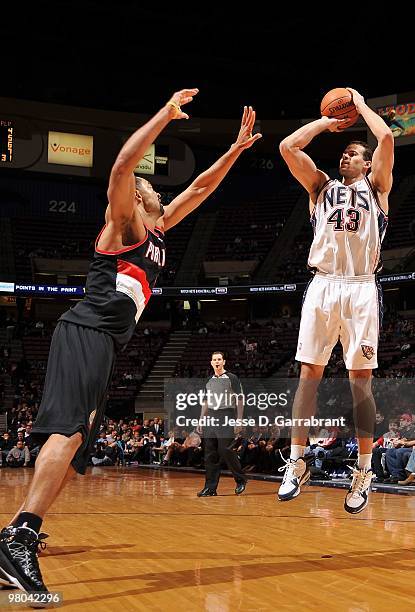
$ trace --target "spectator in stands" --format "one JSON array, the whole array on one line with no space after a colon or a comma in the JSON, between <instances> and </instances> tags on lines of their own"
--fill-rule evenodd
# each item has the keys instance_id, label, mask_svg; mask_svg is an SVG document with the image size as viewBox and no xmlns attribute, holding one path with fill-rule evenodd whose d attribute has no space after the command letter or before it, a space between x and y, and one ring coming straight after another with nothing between
<instances>
[{"instance_id":1,"label":"spectator in stands","mask_svg":"<svg viewBox=\"0 0 415 612\"><path fill-rule=\"evenodd\" d=\"M175 441L175 435L173 430L168 431L168 438L163 440L163 441L160 446L161 446L162 451L163 455L162 456L161 465L168 465L169 463L172 451L171 451L169 456L169 450L172 448Z\"/></svg>"},{"instance_id":2,"label":"spectator in stands","mask_svg":"<svg viewBox=\"0 0 415 612\"><path fill-rule=\"evenodd\" d=\"M100 438L95 445L94 452L91 458L93 466L102 465L113 465L110 456L108 456L106 452L108 448L108 443L106 439Z\"/></svg>"},{"instance_id":3,"label":"spectator in stands","mask_svg":"<svg viewBox=\"0 0 415 612\"><path fill-rule=\"evenodd\" d=\"M380 437L382 436L385 431L384 416L380 411L376 411L375 423L374 440L376 440Z\"/></svg>"},{"instance_id":4,"label":"spectator in stands","mask_svg":"<svg viewBox=\"0 0 415 612\"><path fill-rule=\"evenodd\" d=\"M156 463L161 464L164 457L164 445L165 439L163 436L159 436L157 444L153 447L153 462Z\"/></svg>"},{"instance_id":5,"label":"spectator in stands","mask_svg":"<svg viewBox=\"0 0 415 612\"><path fill-rule=\"evenodd\" d=\"M106 434L106 430L104 427L100 432L99 437L98 435L97 443L99 444L104 443L107 441Z\"/></svg>"},{"instance_id":6,"label":"spectator in stands","mask_svg":"<svg viewBox=\"0 0 415 612\"><path fill-rule=\"evenodd\" d=\"M389 430L386 432L376 440L373 445L372 462L372 468L376 476L376 480L379 482L383 482L385 478L389 478L391 474L386 474L384 468L384 456L387 450L394 448L394 442L398 440L400 436L398 423L396 419L391 419L389 422Z\"/></svg>"},{"instance_id":7,"label":"spectator in stands","mask_svg":"<svg viewBox=\"0 0 415 612\"><path fill-rule=\"evenodd\" d=\"M124 425L122 431L121 438L124 443L127 443L132 437L132 429L126 424L125 423L125 428L124 430Z\"/></svg>"},{"instance_id":8,"label":"spectator in stands","mask_svg":"<svg viewBox=\"0 0 415 612\"><path fill-rule=\"evenodd\" d=\"M136 419L135 418L131 425L131 422L130 421L131 429L131 430L133 434L137 431L139 432L142 430L143 424Z\"/></svg>"},{"instance_id":9,"label":"spectator in stands","mask_svg":"<svg viewBox=\"0 0 415 612\"><path fill-rule=\"evenodd\" d=\"M7 319L6 320L6 342L10 344L14 336L14 334L16 326L16 321L13 315L8 315Z\"/></svg>"},{"instance_id":10,"label":"spectator in stands","mask_svg":"<svg viewBox=\"0 0 415 612\"><path fill-rule=\"evenodd\" d=\"M187 437L189 436L189 432L187 430L183 430L179 436L175 436L175 440L167 454L168 458L173 463L182 466L187 464L188 452L190 447L188 442L186 442Z\"/></svg>"},{"instance_id":11,"label":"spectator in stands","mask_svg":"<svg viewBox=\"0 0 415 612\"><path fill-rule=\"evenodd\" d=\"M148 434L150 430L150 423L148 419L145 419L143 422L142 428L140 430L140 434L143 436ZM134 427L133 430L134 432Z\"/></svg>"},{"instance_id":12,"label":"spectator in stands","mask_svg":"<svg viewBox=\"0 0 415 612\"><path fill-rule=\"evenodd\" d=\"M157 445L157 439L153 431L150 430L148 434L143 437L144 447L143 463L149 464L153 462L154 455L153 450Z\"/></svg>"},{"instance_id":13,"label":"spectator in stands","mask_svg":"<svg viewBox=\"0 0 415 612\"><path fill-rule=\"evenodd\" d=\"M385 455L387 468L391 476L383 481L385 482L395 484L406 479L405 467L406 466L412 451L412 447L415 446L415 427L412 423L412 416L407 413L400 416L400 433L401 437L393 442L393 448L387 450Z\"/></svg>"},{"instance_id":14,"label":"spectator in stands","mask_svg":"<svg viewBox=\"0 0 415 612\"><path fill-rule=\"evenodd\" d=\"M186 450L187 448L186 466L200 466L202 461L202 452L201 439L199 434L195 430L187 435L184 441L183 445Z\"/></svg>"},{"instance_id":15,"label":"spectator in stands","mask_svg":"<svg viewBox=\"0 0 415 612\"><path fill-rule=\"evenodd\" d=\"M151 350L152 333L149 327L145 327L143 331L144 340L145 344L145 348L150 348Z\"/></svg>"},{"instance_id":16,"label":"spectator in stands","mask_svg":"<svg viewBox=\"0 0 415 612\"><path fill-rule=\"evenodd\" d=\"M177 457L177 448L181 447L182 443L181 439L174 434L172 441L171 441L167 447L166 443L167 450L161 465L171 465Z\"/></svg>"},{"instance_id":17,"label":"spectator in stands","mask_svg":"<svg viewBox=\"0 0 415 612\"><path fill-rule=\"evenodd\" d=\"M243 472L251 472L256 470L259 459L259 444L260 440L264 441L265 439L259 427L255 426L253 429L252 433L247 439L243 439L241 446L237 450Z\"/></svg>"},{"instance_id":18,"label":"spectator in stands","mask_svg":"<svg viewBox=\"0 0 415 612\"><path fill-rule=\"evenodd\" d=\"M413 428L414 428L413 423L412 414L408 413L405 413L400 416L399 421L399 422L401 437L405 438L408 436L405 434L412 434Z\"/></svg>"},{"instance_id":19,"label":"spectator in stands","mask_svg":"<svg viewBox=\"0 0 415 612\"><path fill-rule=\"evenodd\" d=\"M34 463L39 452L41 447L34 439L32 433L32 422L30 421L25 427L23 432L24 436L23 437L25 446L27 446L29 450L32 462Z\"/></svg>"},{"instance_id":20,"label":"spectator in stands","mask_svg":"<svg viewBox=\"0 0 415 612\"><path fill-rule=\"evenodd\" d=\"M44 326L45 328L43 321L39 320L38 320L35 325L35 327L37 334L43 337L44 335Z\"/></svg>"},{"instance_id":21,"label":"spectator in stands","mask_svg":"<svg viewBox=\"0 0 415 612\"><path fill-rule=\"evenodd\" d=\"M407 464L405 470L407 476L404 480L398 481L398 484L402 486L415 485L415 444L412 448L412 451Z\"/></svg>"},{"instance_id":22,"label":"spectator in stands","mask_svg":"<svg viewBox=\"0 0 415 612\"><path fill-rule=\"evenodd\" d=\"M159 438L164 433L163 430L162 425L159 418L155 417L152 425L150 428L150 432L152 432L155 434L156 438Z\"/></svg>"},{"instance_id":23,"label":"spectator in stands","mask_svg":"<svg viewBox=\"0 0 415 612\"><path fill-rule=\"evenodd\" d=\"M128 440L125 446L125 451L124 451L126 463L138 462L144 459L144 440L138 431L134 431L132 439Z\"/></svg>"},{"instance_id":24,"label":"spectator in stands","mask_svg":"<svg viewBox=\"0 0 415 612\"><path fill-rule=\"evenodd\" d=\"M310 444L307 450L305 451L314 454L315 458L315 465L318 469L322 469L323 465L323 460L327 457L331 457L331 451L337 447L341 447L342 446L338 438L339 430L335 427L329 428L331 429L321 428L314 436L312 435L309 439ZM339 455L337 451L336 456Z\"/></svg>"},{"instance_id":25,"label":"spectator in stands","mask_svg":"<svg viewBox=\"0 0 415 612\"><path fill-rule=\"evenodd\" d=\"M14 444L11 436L9 432L4 432L1 438L0 439L0 467L2 464L6 465L6 459L10 451L14 446Z\"/></svg>"},{"instance_id":26,"label":"spectator in stands","mask_svg":"<svg viewBox=\"0 0 415 612\"><path fill-rule=\"evenodd\" d=\"M116 465L125 465L125 457L124 453L125 447L125 443L121 438L120 434L116 433L114 436L114 441L118 448L117 452L116 461Z\"/></svg>"},{"instance_id":27,"label":"spectator in stands","mask_svg":"<svg viewBox=\"0 0 415 612\"><path fill-rule=\"evenodd\" d=\"M272 459L274 452L274 441L270 441L267 439L260 439L258 445L257 470L262 473L266 472L270 472L272 468Z\"/></svg>"},{"instance_id":28,"label":"spectator in stands","mask_svg":"<svg viewBox=\"0 0 415 612\"><path fill-rule=\"evenodd\" d=\"M30 461L30 454L29 450L27 446L25 446L24 441L20 439L16 443L16 444L9 452L6 458L6 463L8 467L25 467L29 465Z\"/></svg>"}]
</instances>

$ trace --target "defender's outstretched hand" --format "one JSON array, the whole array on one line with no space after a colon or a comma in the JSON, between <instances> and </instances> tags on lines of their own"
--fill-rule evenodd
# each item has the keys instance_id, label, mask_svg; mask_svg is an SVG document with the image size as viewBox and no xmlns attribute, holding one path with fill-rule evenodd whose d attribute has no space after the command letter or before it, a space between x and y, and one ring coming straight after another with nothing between
<instances>
[{"instance_id":1,"label":"defender's outstretched hand","mask_svg":"<svg viewBox=\"0 0 415 612\"><path fill-rule=\"evenodd\" d=\"M243 150L249 148L258 140L263 136L259 133L252 135L252 131L255 123L256 113L250 105L249 107L245 106L241 122L241 125L239 133L235 143L239 148Z\"/></svg>"},{"instance_id":2,"label":"defender's outstretched hand","mask_svg":"<svg viewBox=\"0 0 415 612\"><path fill-rule=\"evenodd\" d=\"M196 88L192 89L184 89L174 93L170 99L166 104L170 106L172 110L172 119L189 119L189 115L185 113L181 110L181 106L182 106L192 101L194 96L200 91Z\"/></svg>"}]
</instances>

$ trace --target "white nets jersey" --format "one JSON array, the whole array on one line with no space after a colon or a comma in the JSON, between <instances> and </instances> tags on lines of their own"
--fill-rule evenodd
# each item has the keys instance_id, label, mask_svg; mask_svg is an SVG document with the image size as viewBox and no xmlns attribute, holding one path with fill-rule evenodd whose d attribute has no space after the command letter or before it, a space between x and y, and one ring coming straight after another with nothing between
<instances>
[{"instance_id":1,"label":"white nets jersey","mask_svg":"<svg viewBox=\"0 0 415 612\"><path fill-rule=\"evenodd\" d=\"M314 232L314 237L309 254L308 267L324 274L352 277L374 274L381 269L380 249L386 230L388 218L379 205L376 194L368 178L364 178L347 187L336 179L329 179L323 186L318 195L311 219Z\"/></svg>"}]
</instances>

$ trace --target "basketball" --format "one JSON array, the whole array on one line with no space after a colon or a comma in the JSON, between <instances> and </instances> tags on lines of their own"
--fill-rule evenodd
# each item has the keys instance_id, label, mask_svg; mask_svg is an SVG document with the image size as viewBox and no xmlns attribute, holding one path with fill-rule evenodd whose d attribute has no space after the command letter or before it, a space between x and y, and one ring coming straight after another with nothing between
<instances>
[{"instance_id":1,"label":"basketball","mask_svg":"<svg viewBox=\"0 0 415 612\"><path fill-rule=\"evenodd\" d=\"M353 101L351 92L345 88L334 88L325 94L320 105L320 111L322 116L340 119L348 119L348 120L341 129L341 131L355 124L359 115Z\"/></svg>"}]
</instances>

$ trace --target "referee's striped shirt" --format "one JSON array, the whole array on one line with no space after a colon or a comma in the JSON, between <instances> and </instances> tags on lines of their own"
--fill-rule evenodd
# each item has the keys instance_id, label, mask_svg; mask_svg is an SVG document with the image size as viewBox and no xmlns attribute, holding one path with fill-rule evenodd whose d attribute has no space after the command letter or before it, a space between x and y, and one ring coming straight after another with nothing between
<instances>
[{"instance_id":1,"label":"referee's striped shirt","mask_svg":"<svg viewBox=\"0 0 415 612\"><path fill-rule=\"evenodd\" d=\"M234 374L225 370L220 376L215 374L206 382L205 389L205 400L207 403L209 409L228 409L236 407L238 398L234 396L243 393L242 385L238 377ZM210 391L210 395L208 395L208 391Z\"/></svg>"}]
</instances>

